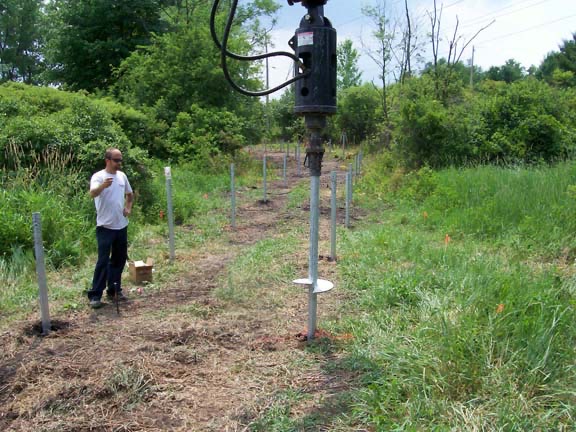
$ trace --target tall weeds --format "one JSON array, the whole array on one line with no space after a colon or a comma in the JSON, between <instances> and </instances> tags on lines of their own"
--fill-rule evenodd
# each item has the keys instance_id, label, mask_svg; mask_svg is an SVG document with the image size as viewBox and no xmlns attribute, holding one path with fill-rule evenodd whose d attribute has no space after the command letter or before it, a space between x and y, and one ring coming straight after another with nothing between
<instances>
[{"instance_id":1,"label":"tall weeds","mask_svg":"<svg viewBox=\"0 0 576 432\"><path fill-rule=\"evenodd\" d=\"M339 267L343 288L355 297L354 307L347 306L348 317L334 324L340 331L354 334L354 341L342 365L361 374L363 384L356 397L355 415L380 430L571 430L576 416L576 370L574 366L576 339L576 295L573 266L575 204L573 194L576 175L574 163L564 163L554 167L514 168L483 167L435 172L425 170L398 180L393 190L388 182L381 182L384 197L379 223L348 233L343 240ZM369 177L366 181L373 192L377 189L377 180Z\"/></svg>"},{"instance_id":2,"label":"tall weeds","mask_svg":"<svg viewBox=\"0 0 576 432\"><path fill-rule=\"evenodd\" d=\"M73 155L63 153L56 148L48 147L37 153L31 146L24 148L10 140L5 149L6 160L10 166L0 167L0 186L2 190L2 199L0 203L4 223L0 229L0 257L7 267L25 270L11 260L17 260L19 255L13 252L20 250L31 250L33 243L31 222L32 212L40 212L42 219L44 244L49 262L56 267L66 263L75 263L81 257L91 212L90 201L86 195L88 180L82 177L78 168L71 164Z\"/></svg>"}]
</instances>

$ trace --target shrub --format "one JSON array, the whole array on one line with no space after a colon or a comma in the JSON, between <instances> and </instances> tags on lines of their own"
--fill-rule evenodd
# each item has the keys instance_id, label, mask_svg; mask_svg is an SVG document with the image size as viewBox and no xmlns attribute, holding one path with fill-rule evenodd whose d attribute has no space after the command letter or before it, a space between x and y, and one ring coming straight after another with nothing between
<instances>
[{"instance_id":1,"label":"shrub","mask_svg":"<svg viewBox=\"0 0 576 432\"><path fill-rule=\"evenodd\" d=\"M206 109L193 104L189 111L179 113L168 133L168 141L170 145L170 154L173 158L181 160L190 160L203 151L208 150L212 153L233 153L242 147L245 143L242 133L243 123L236 115L225 110Z\"/></svg>"},{"instance_id":2,"label":"shrub","mask_svg":"<svg viewBox=\"0 0 576 432\"><path fill-rule=\"evenodd\" d=\"M93 100L81 93L69 93L51 89L33 87L20 84L3 84L0 88L0 167L8 171L27 168L35 170L50 169L49 161L53 158L65 160L83 180L83 188L87 190L90 177L95 171L102 169L105 150L110 147L118 147L123 151L125 160L123 167L138 195L137 203L145 209L153 202L154 196L150 188L150 175L147 167L149 162L146 150L135 146L128 137L141 144L148 137L154 145L162 146L161 141L156 141L162 129L162 125L151 121L143 114L110 101Z\"/></svg>"},{"instance_id":3,"label":"shrub","mask_svg":"<svg viewBox=\"0 0 576 432\"><path fill-rule=\"evenodd\" d=\"M85 250L91 250L89 238L93 224L93 204L83 189L81 176L68 170L56 169L50 172L43 171L41 176L38 171L28 169L11 176L4 171L1 180L2 188L0 206L4 221L0 226L0 257L10 257L16 249L32 250L34 243L32 225L32 213L39 212L41 216L43 241L48 261L56 268L66 264L77 264Z\"/></svg>"},{"instance_id":4,"label":"shrub","mask_svg":"<svg viewBox=\"0 0 576 432\"><path fill-rule=\"evenodd\" d=\"M483 162L551 162L567 158L572 155L576 147L576 122L573 112L574 98L570 92L551 87L545 83L530 78L512 83L486 81L479 87L479 91L464 93L461 97L445 102L433 98L427 85L428 76L408 81L400 99L399 111L395 119L396 152L408 167L427 165L438 167Z\"/></svg>"}]
</instances>

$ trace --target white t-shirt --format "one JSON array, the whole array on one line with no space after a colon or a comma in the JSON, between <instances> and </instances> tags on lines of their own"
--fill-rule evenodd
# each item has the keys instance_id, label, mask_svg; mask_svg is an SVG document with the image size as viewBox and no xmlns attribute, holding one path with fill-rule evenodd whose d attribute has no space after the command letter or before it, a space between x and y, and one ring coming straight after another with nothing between
<instances>
[{"instance_id":1,"label":"white t-shirt","mask_svg":"<svg viewBox=\"0 0 576 432\"><path fill-rule=\"evenodd\" d=\"M117 170L116 174L110 174L105 170L101 170L93 175L90 182L90 190L96 189L103 183L106 178L113 178L111 186L103 190L100 195L94 198L97 215L97 226L102 226L109 229L113 229L117 230L125 228L128 224L128 220L123 214L125 202L125 195L133 192L127 177L123 172Z\"/></svg>"}]
</instances>

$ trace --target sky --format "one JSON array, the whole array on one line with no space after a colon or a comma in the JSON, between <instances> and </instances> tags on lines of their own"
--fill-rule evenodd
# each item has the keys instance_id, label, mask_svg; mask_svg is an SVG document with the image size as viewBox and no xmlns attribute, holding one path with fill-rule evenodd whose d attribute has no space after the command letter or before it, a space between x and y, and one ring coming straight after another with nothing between
<instances>
[{"instance_id":1,"label":"sky","mask_svg":"<svg viewBox=\"0 0 576 432\"><path fill-rule=\"evenodd\" d=\"M514 59L527 69L532 65L538 66L549 52L556 51L563 40L570 39L576 30L576 0L449 0L443 1L437 0L438 11L442 5L440 57L448 55L448 41L452 36L458 17L460 34L464 43L471 39L477 31L494 20L492 24L478 35L463 53L461 59L465 64L472 58L472 46L474 46L474 64L486 70L493 66L501 66L509 59ZM392 23L398 20L400 29L404 27L404 0L328 0L323 12L336 30L339 42L349 38L360 55L359 66L364 82L379 82L378 67L367 54L374 45L372 34L375 25L362 12L362 7L386 3L386 9ZM287 44L307 11L299 2L290 7L286 0L278 0L282 6L278 13L278 21L271 33L274 46L273 50L290 50ZM433 0L408 0L408 6L423 48L422 53L426 61L431 61L431 52L428 34L431 30L428 13L433 11ZM270 86L278 85L291 76L290 60L269 60Z\"/></svg>"}]
</instances>

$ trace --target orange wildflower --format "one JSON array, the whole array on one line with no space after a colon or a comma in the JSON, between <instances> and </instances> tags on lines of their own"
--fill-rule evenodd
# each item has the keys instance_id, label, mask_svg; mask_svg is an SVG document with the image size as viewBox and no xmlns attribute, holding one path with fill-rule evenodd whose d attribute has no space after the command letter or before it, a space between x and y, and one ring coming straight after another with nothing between
<instances>
[{"instance_id":1,"label":"orange wildflower","mask_svg":"<svg viewBox=\"0 0 576 432\"><path fill-rule=\"evenodd\" d=\"M447 235L446 233L444 241L445 245L448 245L450 243L451 239L451 238L448 233Z\"/></svg>"},{"instance_id":2,"label":"orange wildflower","mask_svg":"<svg viewBox=\"0 0 576 432\"><path fill-rule=\"evenodd\" d=\"M496 309L496 313L498 313L498 314L503 312L505 307L505 305L501 303L500 305L499 303Z\"/></svg>"}]
</instances>

